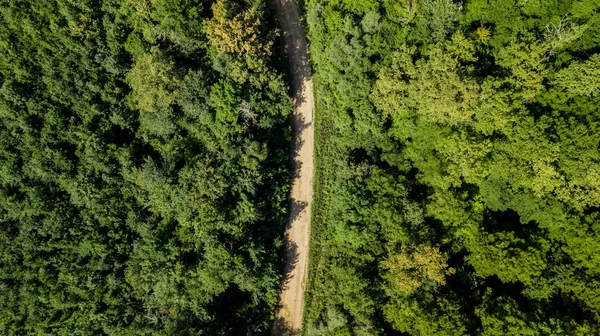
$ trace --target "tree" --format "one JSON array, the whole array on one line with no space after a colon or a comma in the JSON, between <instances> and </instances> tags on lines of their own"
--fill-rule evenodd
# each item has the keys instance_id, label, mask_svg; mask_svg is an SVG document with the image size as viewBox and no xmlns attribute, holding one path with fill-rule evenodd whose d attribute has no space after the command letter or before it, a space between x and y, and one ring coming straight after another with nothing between
<instances>
[{"instance_id":1,"label":"tree","mask_svg":"<svg viewBox=\"0 0 600 336\"><path fill-rule=\"evenodd\" d=\"M239 83L244 83L247 79L248 71L259 72L265 71L265 61L267 57L271 55L271 42L264 39L260 34L262 25L261 19L262 13L255 6L238 13L232 10L233 4L226 0L219 0L212 5L213 18L207 21L204 26L208 41L219 53L223 53L232 54L243 63L232 64L232 72L231 76Z\"/></svg>"},{"instance_id":2,"label":"tree","mask_svg":"<svg viewBox=\"0 0 600 336\"><path fill-rule=\"evenodd\" d=\"M511 76L505 80L521 92L522 97L527 101L533 100L543 88L543 80L546 75L546 71L544 63L547 59L548 45L527 41L515 43L500 51L497 58L497 63L502 66L510 70Z\"/></svg>"},{"instance_id":3,"label":"tree","mask_svg":"<svg viewBox=\"0 0 600 336\"><path fill-rule=\"evenodd\" d=\"M154 134L165 135L172 133L175 127L172 120L172 110L171 105L174 104L179 93L179 82L174 73L174 65L164 56L155 48L151 53L147 53L139 56L130 72L126 75L126 79L132 90L130 98L140 112L140 121L142 125L142 130L146 130Z\"/></svg>"},{"instance_id":4,"label":"tree","mask_svg":"<svg viewBox=\"0 0 600 336\"><path fill-rule=\"evenodd\" d=\"M569 97L580 96L590 96L594 97L600 93L600 69L600 54L594 54L587 60L583 62L575 62L557 73L553 83L555 85L566 91Z\"/></svg>"},{"instance_id":5,"label":"tree","mask_svg":"<svg viewBox=\"0 0 600 336\"><path fill-rule=\"evenodd\" d=\"M413 248L403 246L399 253L392 254L385 260L381 262L382 267L389 270L390 279L395 289L402 293L409 294L413 292L425 283L430 282L436 285L444 285L446 281L446 276L452 275L455 271L453 268L447 266L447 257L440 253L438 248L425 245L420 245Z\"/></svg>"}]
</instances>

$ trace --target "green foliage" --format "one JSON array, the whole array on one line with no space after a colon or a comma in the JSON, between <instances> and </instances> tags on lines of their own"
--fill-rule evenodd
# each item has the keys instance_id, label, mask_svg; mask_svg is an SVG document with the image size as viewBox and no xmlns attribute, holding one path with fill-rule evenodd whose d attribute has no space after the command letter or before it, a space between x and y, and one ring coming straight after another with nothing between
<instances>
[{"instance_id":1,"label":"green foliage","mask_svg":"<svg viewBox=\"0 0 600 336\"><path fill-rule=\"evenodd\" d=\"M159 55L157 50L151 53L138 56L131 70L126 76L127 83L132 88L132 98L136 105L135 107L142 113L155 113L159 111L168 109L174 102L176 98L178 82L173 74L173 64Z\"/></svg>"},{"instance_id":2,"label":"green foliage","mask_svg":"<svg viewBox=\"0 0 600 336\"><path fill-rule=\"evenodd\" d=\"M217 58L205 34L204 23L212 20L209 2L194 0L169 0L37 1L0 1L0 215L0 335L246 335L269 334L278 298L281 237L285 223L290 106L285 85L265 47L273 43L270 17L257 9L265 7L262 0L230 9L233 16L250 11L261 24L254 26L252 43L247 46L244 63L234 63L240 72L247 72L259 80L235 81L218 68L231 68L236 59Z\"/></svg>"},{"instance_id":3,"label":"green foliage","mask_svg":"<svg viewBox=\"0 0 600 336\"><path fill-rule=\"evenodd\" d=\"M386 11L388 19L396 23L407 23L411 22L419 11L420 6L420 2L417 0L388 0L383 2L383 5Z\"/></svg>"},{"instance_id":4,"label":"green foliage","mask_svg":"<svg viewBox=\"0 0 600 336\"><path fill-rule=\"evenodd\" d=\"M397 297L391 300L384 308L385 319L398 331L414 334L423 335L464 335L466 331L464 324L465 318L459 311L459 306L455 303L426 294L424 297L420 298Z\"/></svg>"},{"instance_id":5,"label":"green foliage","mask_svg":"<svg viewBox=\"0 0 600 336\"><path fill-rule=\"evenodd\" d=\"M566 91L566 92L569 97L580 96L597 96L600 92L600 54L595 54L590 57L590 59L583 62L577 62L572 64L568 67L557 72L553 84L558 87Z\"/></svg>"},{"instance_id":6,"label":"green foliage","mask_svg":"<svg viewBox=\"0 0 600 336\"><path fill-rule=\"evenodd\" d=\"M443 41L452 31L460 16L461 7L451 0L419 0L418 14L415 19L415 25L409 34L409 39L414 39L415 43L423 42L426 43Z\"/></svg>"},{"instance_id":7,"label":"green foliage","mask_svg":"<svg viewBox=\"0 0 600 336\"><path fill-rule=\"evenodd\" d=\"M440 253L439 249L422 245L417 247L411 252L404 246L400 253L393 254L381 263L383 267L389 271L389 277L392 284L399 292L410 294L421 286L426 282L442 285L446 282L445 277L454 273L455 269L447 268L447 258Z\"/></svg>"},{"instance_id":8,"label":"green foliage","mask_svg":"<svg viewBox=\"0 0 600 336\"><path fill-rule=\"evenodd\" d=\"M318 164L306 316L309 334L332 334L341 323L353 334L383 335L398 332L414 335L586 335L598 333L600 313L596 278L600 271L597 255L600 154L598 64L600 2L594 1L540 1L468 0L460 4L450 1L379 1L379 11L350 9L339 1L310 0L305 4L315 73ZM330 325L329 310L335 308L344 318ZM435 253L415 252L416 247L434 247Z\"/></svg>"}]
</instances>

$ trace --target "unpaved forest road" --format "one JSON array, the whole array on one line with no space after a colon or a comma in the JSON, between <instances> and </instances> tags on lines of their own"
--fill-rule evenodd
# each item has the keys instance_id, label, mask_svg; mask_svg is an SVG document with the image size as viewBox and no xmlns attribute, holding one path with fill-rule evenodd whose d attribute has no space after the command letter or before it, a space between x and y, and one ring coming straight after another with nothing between
<instances>
[{"instance_id":1,"label":"unpaved forest road","mask_svg":"<svg viewBox=\"0 0 600 336\"><path fill-rule=\"evenodd\" d=\"M275 0L278 21L283 34L295 104L292 120L293 136L292 171L293 175L291 183L290 200L290 211L286 229L286 259L284 279L280 296L280 301L272 334L276 336L285 335L297 335L301 333L302 325L302 315L304 307L304 293L306 282L310 232L311 208L313 190L313 158L314 152L313 93L312 78L308 55L307 44L297 5L295 0Z\"/></svg>"}]
</instances>

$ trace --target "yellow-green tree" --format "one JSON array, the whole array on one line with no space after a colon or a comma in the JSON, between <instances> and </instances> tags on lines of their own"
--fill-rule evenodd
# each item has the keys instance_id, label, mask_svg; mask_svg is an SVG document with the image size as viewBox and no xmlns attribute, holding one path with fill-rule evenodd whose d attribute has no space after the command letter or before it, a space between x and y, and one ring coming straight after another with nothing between
<instances>
[{"instance_id":1,"label":"yellow-green tree","mask_svg":"<svg viewBox=\"0 0 600 336\"><path fill-rule=\"evenodd\" d=\"M174 104L179 93L179 81L175 75L173 62L171 62L157 50L155 48L150 52L138 56L132 69L126 76L126 81L131 86L132 91L129 97L131 101L140 112L140 116L141 130L157 134L163 135L171 133L175 127L172 121L172 110L171 105Z\"/></svg>"},{"instance_id":2,"label":"yellow-green tree","mask_svg":"<svg viewBox=\"0 0 600 336\"><path fill-rule=\"evenodd\" d=\"M255 6L237 13L233 10L233 4L226 0L219 0L212 6L213 18L206 21L204 27L209 44L215 48L217 52L234 55L236 60L232 66L231 76L236 81L242 83L246 81L250 71L255 72L260 72L264 71L265 63L266 58L271 55L271 43L261 37L261 19L262 13Z\"/></svg>"},{"instance_id":3,"label":"yellow-green tree","mask_svg":"<svg viewBox=\"0 0 600 336\"><path fill-rule=\"evenodd\" d=\"M392 254L385 260L381 262L382 267L388 270L391 282L395 289L402 293L410 294L425 283L428 282L438 285L444 285L446 281L446 276L454 274L455 270L447 265L448 257L439 251L439 248L426 245L421 245L414 247L409 247L403 246L399 252Z\"/></svg>"},{"instance_id":4,"label":"yellow-green tree","mask_svg":"<svg viewBox=\"0 0 600 336\"><path fill-rule=\"evenodd\" d=\"M178 91L178 81L174 75L174 64L156 50L151 51L153 52L143 54L137 58L133 67L126 77L128 83L132 89L131 99L135 102L137 108L142 112L155 112L166 109L175 102Z\"/></svg>"}]
</instances>

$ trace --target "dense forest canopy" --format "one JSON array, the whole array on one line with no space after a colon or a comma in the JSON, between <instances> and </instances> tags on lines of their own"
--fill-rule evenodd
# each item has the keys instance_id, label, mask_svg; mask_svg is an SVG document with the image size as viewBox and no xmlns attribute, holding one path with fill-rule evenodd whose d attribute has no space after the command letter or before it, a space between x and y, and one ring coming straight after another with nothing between
<instances>
[{"instance_id":1,"label":"dense forest canopy","mask_svg":"<svg viewBox=\"0 0 600 336\"><path fill-rule=\"evenodd\" d=\"M306 0L305 5L312 59L315 70L318 163L310 277L305 321L308 335L598 335L600 329L600 0Z\"/></svg>"},{"instance_id":2,"label":"dense forest canopy","mask_svg":"<svg viewBox=\"0 0 600 336\"><path fill-rule=\"evenodd\" d=\"M315 75L317 135L317 164L310 265L304 333L314 335L600 335L600 0L303 0ZM281 278L280 266L289 178L290 102L282 72L271 3L267 0L0 0L0 335L265 335L272 326Z\"/></svg>"},{"instance_id":3,"label":"dense forest canopy","mask_svg":"<svg viewBox=\"0 0 600 336\"><path fill-rule=\"evenodd\" d=\"M287 89L278 69L271 6L264 0L0 0L0 335L251 335L268 333L272 323L280 284L279 253L285 221L290 131L288 120L291 109Z\"/></svg>"}]
</instances>

